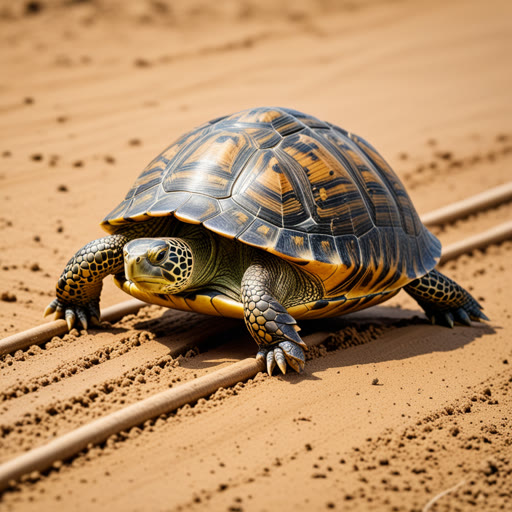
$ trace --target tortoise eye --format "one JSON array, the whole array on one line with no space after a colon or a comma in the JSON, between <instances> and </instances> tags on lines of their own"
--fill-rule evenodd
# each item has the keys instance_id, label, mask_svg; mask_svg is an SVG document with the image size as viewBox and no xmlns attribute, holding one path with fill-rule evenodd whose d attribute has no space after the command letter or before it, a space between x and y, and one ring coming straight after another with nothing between
<instances>
[{"instance_id":1,"label":"tortoise eye","mask_svg":"<svg viewBox=\"0 0 512 512\"><path fill-rule=\"evenodd\" d=\"M167 249L163 249L156 255L155 260L157 262L161 262L164 258L167 252Z\"/></svg>"}]
</instances>

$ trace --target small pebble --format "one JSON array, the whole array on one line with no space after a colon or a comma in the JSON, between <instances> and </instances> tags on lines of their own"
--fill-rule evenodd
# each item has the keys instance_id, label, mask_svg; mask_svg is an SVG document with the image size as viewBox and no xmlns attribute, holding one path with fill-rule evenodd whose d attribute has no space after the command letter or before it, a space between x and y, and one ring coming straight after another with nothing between
<instances>
[{"instance_id":1,"label":"small pebble","mask_svg":"<svg viewBox=\"0 0 512 512\"><path fill-rule=\"evenodd\" d=\"M16 302L17 300L17 299L16 295L15 295L10 292L3 292L0 296L0 300L4 301L5 302Z\"/></svg>"},{"instance_id":2,"label":"small pebble","mask_svg":"<svg viewBox=\"0 0 512 512\"><path fill-rule=\"evenodd\" d=\"M137 67L150 67L150 63L148 60L141 58L137 58L136 60L135 58L134 65Z\"/></svg>"},{"instance_id":3,"label":"small pebble","mask_svg":"<svg viewBox=\"0 0 512 512\"><path fill-rule=\"evenodd\" d=\"M43 7L43 3L36 1L30 1L26 3L25 8L25 14L30 15L34 15L40 13Z\"/></svg>"},{"instance_id":4,"label":"small pebble","mask_svg":"<svg viewBox=\"0 0 512 512\"><path fill-rule=\"evenodd\" d=\"M447 151L439 151L435 153L435 156L441 159L446 160L450 160L453 156L453 154L451 152Z\"/></svg>"}]
</instances>

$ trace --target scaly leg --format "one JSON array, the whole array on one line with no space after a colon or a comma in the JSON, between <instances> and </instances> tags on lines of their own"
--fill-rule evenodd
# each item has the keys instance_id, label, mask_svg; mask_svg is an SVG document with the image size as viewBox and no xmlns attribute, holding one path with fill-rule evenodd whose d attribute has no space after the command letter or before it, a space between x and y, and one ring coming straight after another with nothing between
<instances>
[{"instance_id":1,"label":"scaly leg","mask_svg":"<svg viewBox=\"0 0 512 512\"><path fill-rule=\"evenodd\" d=\"M471 294L455 282L438 271L434 269L426 275L409 283L405 288L406 292L413 297L424 310L427 316L433 323L437 323L451 327L457 322L466 325L471 325L471 321L489 320L486 315L482 313L480 304L473 298Z\"/></svg>"},{"instance_id":2,"label":"scaly leg","mask_svg":"<svg viewBox=\"0 0 512 512\"><path fill-rule=\"evenodd\" d=\"M288 364L298 372L303 370L305 363L305 356L304 351L308 348L298 334L299 328L295 320L287 311L280 301L286 298L292 288L298 288L303 284L289 264L262 257L255 260L245 272L242 281L242 300L244 307L244 317L247 328L259 347L257 358L266 359L268 373L271 375L276 363L284 374Z\"/></svg>"},{"instance_id":3,"label":"scaly leg","mask_svg":"<svg viewBox=\"0 0 512 512\"><path fill-rule=\"evenodd\" d=\"M138 223L116 234L103 237L88 243L83 247L69 260L56 285L56 298L49 304L44 313L45 317L55 311L57 318L65 318L70 330L78 319L83 328L88 328L88 322L99 323L100 317L99 301L104 278L108 275L124 272L123 248L129 241L142 236L149 236L162 232L162 227L167 223L167 219L156 219L151 221Z\"/></svg>"},{"instance_id":4,"label":"scaly leg","mask_svg":"<svg viewBox=\"0 0 512 512\"><path fill-rule=\"evenodd\" d=\"M69 260L56 285L56 292L57 298L53 300L45 310L45 316L56 311L56 318L65 317L69 330L73 327L77 318L84 329L88 327L88 320L99 324L100 316L99 302L104 278L108 275L123 271L123 247L131 238L117 234L104 237L88 243L82 248Z\"/></svg>"}]
</instances>

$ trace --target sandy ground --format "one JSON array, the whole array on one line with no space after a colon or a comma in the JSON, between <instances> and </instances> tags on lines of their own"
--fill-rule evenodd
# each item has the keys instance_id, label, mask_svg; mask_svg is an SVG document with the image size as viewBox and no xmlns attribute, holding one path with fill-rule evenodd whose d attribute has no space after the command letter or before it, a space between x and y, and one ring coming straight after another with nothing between
<instances>
[{"instance_id":1,"label":"sandy ground","mask_svg":"<svg viewBox=\"0 0 512 512\"><path fill-rule=\"evenodd\" d=\"M510 2L379 1L329 2L168 2L63 2L0 2L0 295L0 333L5 336L39 324L61 269L77 248L100 235L99 221L120 201L144 165L180 134L211 118L256 105L283 105L308 112L362 135L379 148L406 184L420 214L510 180L512 160L512 39ZM0 506L4 510L252 511L279 510L422 510L433 497L452 488L428 510L512 510L512 414L511 275L512 241L450 261L442 270L474 292L492 322L451 329L429 325L412 299L402 293L385 305L324 323L304 322L305 339L326 328L333 333L322 348L313 350L303 375L261 376L108 440L43 475L35 474L2 496ZM0 461L5 461L52 438L135 401L254 354L256 347L240 322L161 309L153 305L105 330L74 331L45 345L0 358ZM446 245L512 217L512 204L508 204L433 230ZM103 293L103 308L127 297L108 282Z\"/></svg>"}]
</instances>

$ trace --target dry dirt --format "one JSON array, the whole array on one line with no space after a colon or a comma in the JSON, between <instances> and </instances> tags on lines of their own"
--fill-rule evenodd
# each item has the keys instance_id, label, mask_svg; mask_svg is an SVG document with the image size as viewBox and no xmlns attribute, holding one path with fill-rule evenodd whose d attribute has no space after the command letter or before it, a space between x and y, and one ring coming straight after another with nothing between
<instances>
[{"instance_id":1,"label":"dry dirt","mask_svg":"<svg viewBox=\"0 0 512 512\"><path fill-rule=\"evenodd\" d=\"M208 119L256 105L282 105L305 111L362 135L378 147L404 181L420 214L510 180L512 160L512 30L510 1L266 1L50 1L16 2L0 1L0 295L0 334L6 336L39 324L62 268L77 248L100 235L99 221L119 202L144 165L177 136ZM385 305L327 322L303 324L306 337L320 329L333 332L322 347L312 350L304 374L269 377L262 375L114 437L42 475L35 473L1 496L1 510L219 511L312 510L512 510L512 350L511 241L463 256L441 269L468 288L482 303L491 322L450 329L429 325L412 299L402 293ZM167 310L152 305L104 330L79 331L0 359L0 463L104 414L254 354L256 348L240 322ZM509 203L434 230L445 245L512 218ZM108 306L127 298L110 283L106 284L101 305ZM434 504L428 502L448 489Z\"/></svg>"}]
</instances>

